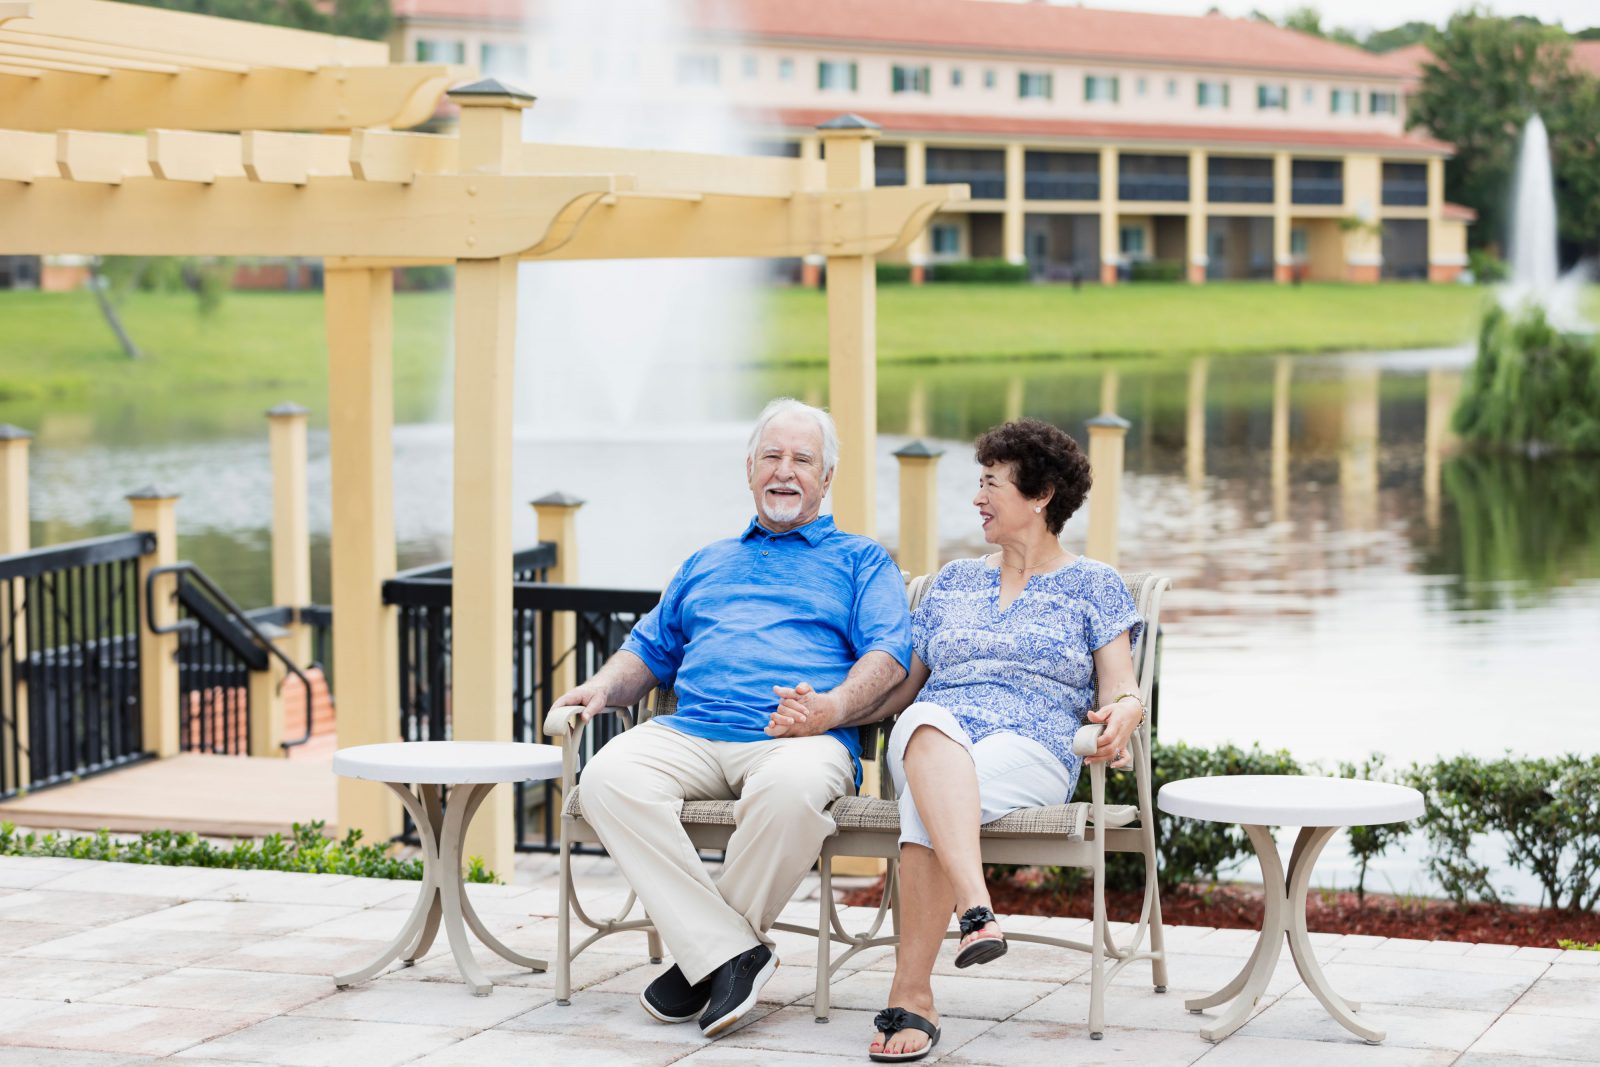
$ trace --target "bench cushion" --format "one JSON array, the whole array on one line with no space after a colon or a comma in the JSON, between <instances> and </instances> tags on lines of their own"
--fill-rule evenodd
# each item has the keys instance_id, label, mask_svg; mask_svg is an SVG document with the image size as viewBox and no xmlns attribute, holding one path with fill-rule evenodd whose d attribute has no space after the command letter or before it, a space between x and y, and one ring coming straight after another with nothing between
<instances>
[{"instance_id":1,"label":"bench cushion","mask_svg":"<svg viewBox=\"0 0 1600 1067\"><path fill-rule=\"evenodd\" d=\"M1090 803L1074 803L1016 810L981 828L981 835L991 837L1025 837L1039 835L1064 835L1074 840L1081 839L1089 819ZM829 811L840 829L874 831L899 834L898 806L894 801L866 796L842 797L830 806ZM686 801L680 818L684 824L734 826L735 801ZM1137 808L1130 805L1107 805L1107 827L1125 827L1137 819ZM582 819L581 787L580 787L572 790L564 805L564 815Z\"/></svg>"}]
</instances>

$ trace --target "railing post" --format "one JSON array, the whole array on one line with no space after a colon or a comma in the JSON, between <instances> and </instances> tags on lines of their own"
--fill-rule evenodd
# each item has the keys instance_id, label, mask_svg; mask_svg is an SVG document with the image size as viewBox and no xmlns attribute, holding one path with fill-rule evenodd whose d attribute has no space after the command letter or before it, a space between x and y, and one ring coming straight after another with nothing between
<instances>
[{"instance_id":1,"label":"railing post","mask_svg":"<svg viewBox=\"0 0 1600 1067\"><path fill-rule=\"evenodd\" d=\"M307 477L307 409L294 403L281 403L268 411L273 501L271 542L272 562L272 603L293 609L282 645L296 665L303 667L312 661L310 626L300 621L297 612L311 604L311 583Z\"/></svg>"},{"instance_id":2,"label":"railing post","mask_svg":"<svg viewBox=\"0 0 1600 1067\"><path fill-rule=\"evenodd\" d=\"M142 745L145 751L164 758L178 753L181 710L179 706L178 639L177 633L155 634L152 626L169 626L176 622L175 588L164 582L151 597L153 603L138 636L141 689ZM140 557L138 565L138 594L143 605L148 572L157 567L169 565L177 561L176 504L179 494L150 485L127 495L132 510L131 529L155 535L155 550Z\"/></svg>"},{"instance_id":3,"label":"railing post","mask_svg":"<svg viewBox=\"0 0 1600 1067\"><path fill-rule=\"evenodd\" d=\"M893 453L899 464L900 516L899 566L913 576L932 573L938 568L937 467L944 450L930 447L915 440Z\"/></svg>"},{"instance_id":4,"label":"railing post","mask_svg":"<svg viewBox=\"0 0 1600 1067\"><path fill-rule=\"evenodd\" d=\"M25 680L12 677L15 665L25 661L28 654L26 616L19 609L25 595L25 581L13 580L9 592L10 619L0 620L0 627L9 628L11 654L0 657L0 684L13 698L12 716L0 718L0 780L15 789L25 788L31 781L30 767L23 754L29 750L29 703ZM0 556L22 553L30 549L28 461L32 433L10 424L0 425Z\"/></svg>"},{"instance_id":5,"label":"railing post","mask_svg":"<svg viewBox=\"0 0 1600 1067\"><path fill-rule=\"evenodd\" d=\"M556 561L547 574L551 584L576 584L578 580L578 546L576 526L577 513L586 501L558 491L530 502L537 516L537 537L542 542L553 542L556 546ZM550 620L553 654L559 662L552 676L552 691L543 703L547 705L557 696L576 686L576 658L566 654L576 643L576 618L572 612L553 613Z\"/></svg>"},{"instance_id":6,"label":"railing post","mask_svg":"<svg viewBox=\"0 0 1600 1067\"><path fill-rule=\"evenodd\" d=\"M494 259L458 258L455 277L455 349L451 720L454 739L508 742L512 737L513 682L512 449L517 273L515 255ZM459 152L462 172L488 176L516 170L523 112L534 98L491 79L450 91L449 97L461 110ZM509 880L514 860L513 790L491 792L467 831L463 857L480 856L487 866Z\"/></svg>"},{"instance_id":7,"label":"railing post","mask_svg":"<svg viewBox=\"0 0 1600 1067\"><path fill-rule=\"evenodd\" d=\"M1114 567L1118 564L1118 525L1124 457L1125 438L1131 422L1108 411L1088 421L1089 435L1089 458L1093 478L1089 501L1089 527L1085 554Z\"/></svg>"},{"instance_id":8,"label":"railing post","mask_svg":"<svg viewBox=\"0 0 1600 1067\"><path fill-rule=\"evenodd\" d=\"M282 685L286 673L278 659L269 657L267 669L249 672L249 723L248 754L253 757L282 758L288 754L282 747L284 716Z\"/></svg>"}]
</instances>

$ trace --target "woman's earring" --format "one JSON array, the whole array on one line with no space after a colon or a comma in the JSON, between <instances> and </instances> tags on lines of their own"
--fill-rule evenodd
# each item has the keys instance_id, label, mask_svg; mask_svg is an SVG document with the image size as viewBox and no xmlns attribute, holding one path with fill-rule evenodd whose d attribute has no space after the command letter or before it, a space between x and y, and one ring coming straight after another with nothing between
<instances>
[{"instance_id":1,"label":"woman's earring","mask_svg":"<svg viewBox=\"0 0 1600 1067\"><path fill-rule=\"evenodd\" d=\"M1042 510L1042 506L1035 506L1033 510L1036 513L1040 513Z\"/></svg>"}]
</instances>

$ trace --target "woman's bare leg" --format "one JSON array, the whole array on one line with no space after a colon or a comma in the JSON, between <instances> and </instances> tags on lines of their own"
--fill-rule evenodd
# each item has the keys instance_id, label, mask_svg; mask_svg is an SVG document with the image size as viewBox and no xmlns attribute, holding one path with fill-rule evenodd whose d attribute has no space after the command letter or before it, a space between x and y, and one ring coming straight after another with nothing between
<instances>
[{"instance_id":1,"label":"woman's bare leg","mask_svg":"<svg viewBox=\"0 0 1600 1067\"><path fill-rule=\"evenodd\" d=\"M954 908L955 896L941 865L931 850L919 845L906 843L901 848L899 883L900 888L899 943L896 952L896 967L887 1006L901 1007L937 1023L931 986L931 971ZM884 1049L882 1034L875 1035L872 1051L907 1052L923 1047L929 1040L927 1034L912 1030L895 1035Z\"/></svg>"}]
</instances>

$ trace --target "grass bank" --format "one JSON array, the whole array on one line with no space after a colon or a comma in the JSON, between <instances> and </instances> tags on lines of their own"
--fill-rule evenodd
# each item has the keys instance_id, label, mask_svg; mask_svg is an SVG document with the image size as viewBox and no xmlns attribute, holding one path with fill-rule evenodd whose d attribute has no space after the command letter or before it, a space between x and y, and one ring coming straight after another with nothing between
<instances>
[{"instance_id":1,"label":"grass bank","mask_svg":"<svg viewBox=\"0 0 1600 1067\"><path fill-rule=\"evenodd\" d=\"M1374 286L1218 284L1201 287L1150 284L1105 288L943 285L882 287L879 296L879 352L884 363L1000 359L1253 354L1440 346L1461 342L1473 334L1486 291L1460 286L1386 285ZM122 356L89 294L0 293L0 399L35 399L99 393L238 388L323 389L327 378L322 297L316 293L234 293L210 316L201 316L188 294L133 294L123 307L124 322L147 356L136 362ZM395 301L395 386L400 403L438 390L452 331L449 293L400 294ZM764 294L767 332L752 360L789 366L826 361L826 297L810 290L778 289Z\"/></svg>"}]
</instances>

